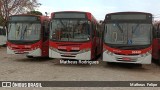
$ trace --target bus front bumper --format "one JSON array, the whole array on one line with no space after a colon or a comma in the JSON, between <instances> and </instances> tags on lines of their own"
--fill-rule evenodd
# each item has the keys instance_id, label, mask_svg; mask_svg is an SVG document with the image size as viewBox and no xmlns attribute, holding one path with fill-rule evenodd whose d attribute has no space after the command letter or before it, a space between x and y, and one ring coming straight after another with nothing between
<instances>
[{"instance_id":1,"label":"bus front bumper","mask_svg":"<svg viewBox=\"0 0 160 90\"><path fill-rule=\"evenodd\" d=\"M70 54L72 53L67 53L63 54L50 49L49 50L49 57L51 58L55 58L66 59L70 59L83 60L91 60L91 51L89 51L81 53L74 53Z\"/></svg>"},{"instance_id":2,"label":"bus front bumper","mask_svg":"<svg viewBox=\"0 0 160 90\"><path fill-rule=\"evenodd\" d=\"M137 55L132 56L130 55L121 55L111 54L113 55L108 54L105 52L103 52L103 61L110 62L124 63L128 63L143 64L151 64L151 54L145 55L147 56Z\"/></svg>"}]
</instances>

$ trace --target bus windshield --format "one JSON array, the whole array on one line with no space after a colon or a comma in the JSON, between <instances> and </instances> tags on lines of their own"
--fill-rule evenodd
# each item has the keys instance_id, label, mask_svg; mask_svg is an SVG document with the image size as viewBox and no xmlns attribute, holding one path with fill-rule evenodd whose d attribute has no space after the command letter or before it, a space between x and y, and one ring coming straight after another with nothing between
<instances>
[{"instance_id":1,"label":"bus windshield","mask_svg":"<svg viewBox=\"0 0 160 90\"><path fill-rule=\"evenodd\" d=\"M4 29L2 29L4 28L0 26L0 35L5 36L6 36L6 30Z\"/></svg>"},{"instance_id":2,"label":"bus windshield","mask_svg":"<svg viewBox=\"0 0 160 90\"><path fill-rule=\"evenodd\" d=\"M29 41L36 40L40 40L40 34L41 24L39 23L28 22L27 24L27 22L23 23L19 22L11 22L10 24L9 22L8 29L8 40L20 40Z\"/></svg>"},{"instance_id":3,"label":"bus windshield","mask_svg":"<svg viewBox=\"0 0 160 90\"><path fill-rule=\"evenodd\" d=\"M147 45L151 44L151 35L152 25L150 24L133 23L132 23L108 23L110 24L106 24L105 27L105 31L104 36L105 34L104 41L105 43L109 44L124 45L130 46L135 45Z\"/></svg>"},{"instance_id":4,"label":"bus windshield","mask_svg":"<svg viewBox=\"0 0 160 90\"><path fill-rule=\"evenodd\" d=\"M90 38L90 28L87 20L73 19L55 19L51 21L50 30L50 39L56 41L74 41L72 42L77 41L88 41Z\"/></svg>"}]
</instances>

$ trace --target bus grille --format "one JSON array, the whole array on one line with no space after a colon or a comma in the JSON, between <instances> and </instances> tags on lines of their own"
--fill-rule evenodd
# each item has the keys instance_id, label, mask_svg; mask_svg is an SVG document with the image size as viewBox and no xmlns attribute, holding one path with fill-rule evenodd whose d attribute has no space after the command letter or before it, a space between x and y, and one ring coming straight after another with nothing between
<instances>
[{"instance_id":1,"label":"bus grille","mask_svg":"<svg viewBox=\"0 0 160 90\"><path fill-rule=\"evenodd\" d=\"M117 55L129 55L136 56L140 54L126 54L114 53Z\"/></svg>"},{"instance_id":2,"label":"bus grille","mask_svg":"<svg viewBox=\"0 0 160 90\"><path fill-rule=\"evenodd\" d=\"M116 61L120 61L131 62L136 62L137 60L138 59L130 58L130 60L125 60L121 57L116 59L118 60Z\"/></svg>"},{"instance_id":3,"label":"bus grille","mask_svg":"<svg viewBox=\"0 0 160 90\"><path fill-rule=\"evenodd\" d=\"M68 55L70 56L66 55L60 55L63 57L75 57L77 56Z\"/></svg>"},{"instance_id":4,"label":"bus grille","mask_svg":"<svg viewBox=\"0 0 160 90\"><path fill-rule=\"evenodd\" d=\"M22 48L12 47L13 50L17 50L26 51L30 51L30 48Z\"/></svg>"},{"instance_id":5,"label":"bus grille","mask_svg":"<svg viewBox=\"0 0 160 90\"><path fill-rule=\"evenodd\" d=\"M68 51L65 49L58 49L59 51L66 52L79 52L81 50L72 50Z\"/></svg>"},{"instance_id":6,"label":"bus grille","mask_svg":"<svg viewBox=\"0 0 160 90\"><path fill-rule=\"evenodd\" d=\"M59 46L80 46L82 44L67 44L55 43Z\"/></svg>"}]
</instances>

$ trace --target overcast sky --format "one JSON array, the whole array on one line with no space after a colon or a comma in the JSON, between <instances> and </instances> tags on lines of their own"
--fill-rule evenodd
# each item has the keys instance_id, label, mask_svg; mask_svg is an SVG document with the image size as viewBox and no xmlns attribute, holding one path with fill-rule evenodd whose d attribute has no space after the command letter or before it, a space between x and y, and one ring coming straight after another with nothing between
<instances>
[{"instance_id":1,"label":"overcast sky","mask_svg":"<svg viewBox=\"0 0 160 90\"><path fill-rule=\"evenodd\" d=\"M114 12L129 11L133 11L148 12L153 14L156 18L156 19L160 19L160 0L40 0L38 1L42 4L37 10L41 11L44 15L44 12L48 12L50 16L51 11L52 12L61 11L67 11L65 10L74 11L83 11L90 12L99 20L103 20L105 16L105 14Z\"/></svg>"}]
</instances>

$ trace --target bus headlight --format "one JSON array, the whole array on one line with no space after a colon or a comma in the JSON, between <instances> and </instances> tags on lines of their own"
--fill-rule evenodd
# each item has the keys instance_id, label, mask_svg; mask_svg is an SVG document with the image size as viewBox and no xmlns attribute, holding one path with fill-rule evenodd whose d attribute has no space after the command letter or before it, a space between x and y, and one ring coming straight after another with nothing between
<instances>
[{"instance_id":1,"label":"bus headlight","mask_svg":"<svg viewBox=\"0 0 160 90\"><path fill-rule=\"evenodd\" d=\"M112 56L113 54L113 53L107 50L106 49L106 53Z\"/></svg>"},{"instance_id":2,"label":"bus headlight","mask_svg":"<svg viewBox=\"0 0 160 90\"><path fill-rule=\"evenodd\" d=\"M142 57L148 56L145 54L141 54L141 58Z\"/></svg>"},{"instance_id":3,"label":"bus headlight","mask_svg":"<svg viewBox=\"0 0 160 90\"><path fill-rule=\"evenodd\" d=\"M103 48L103 52L107 51L106 50L106 48Z\"/></svg>"},{"instance_id":4,"label":"bus headlight","mask_svg":"<svg viewBox=\"0 0 160 90\"><path fill-rule=\"evenodd\" d=\"M144 54L141 54L141 57L145 57L151 54L152 51L151 50L146 53Z\"/></svg>"},{"instance_id":5,"label":"bus headlight","mask_svg":"<svg viewBox=\"0 0 160 90\"><path fill-rule=\"evenodd\" d=\"M49 47L50 49L57 52L57 49L53 47Z\"/></svg>"},{"instance_id":6,"label":"bus headlight","mask_svg":"<svg viewBox=\"0 0 160 90\"><path fill-rule=\"evenodd\" d=\"M82 50L79 52L84 53L92 50L89 48L87 48Z\"/></svg>"}]
</instances>

